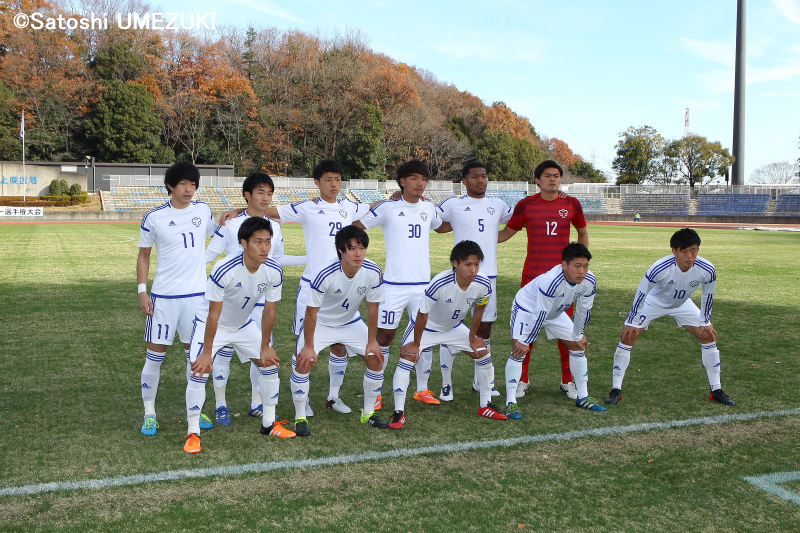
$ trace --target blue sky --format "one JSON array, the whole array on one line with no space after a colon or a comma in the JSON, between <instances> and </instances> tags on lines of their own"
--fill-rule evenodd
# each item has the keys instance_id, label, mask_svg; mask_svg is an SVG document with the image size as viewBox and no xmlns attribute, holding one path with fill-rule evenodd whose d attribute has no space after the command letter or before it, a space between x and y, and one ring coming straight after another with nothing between
<instances>
[{"instance_id":1,"label":"blue sky","mask_svg":"<svg viewBox=\"0 0 800 533\"><path fill-rule=\"evenodd\" d=\"M620 133L631 126L650 125L668 139L683 136L685 108L690 108L690 130L730 148L732 140L736 0L700 0L680 2L628 0L547 2L538 0L459 1L307 0L280 1L230 0L223 3L206 0L154 2L152 11L216 13L216 25L292 28L325 36L358 28L375 51L433 73L438 79L478 96L487 104L502 100L519 114L528 117L539 133L564 140L587 160L594 154L597 167L609 172ZM745 180L759 165L800 158L800 0L750 0L747 10L747 58Z\"/></svg>"}]
</instances>

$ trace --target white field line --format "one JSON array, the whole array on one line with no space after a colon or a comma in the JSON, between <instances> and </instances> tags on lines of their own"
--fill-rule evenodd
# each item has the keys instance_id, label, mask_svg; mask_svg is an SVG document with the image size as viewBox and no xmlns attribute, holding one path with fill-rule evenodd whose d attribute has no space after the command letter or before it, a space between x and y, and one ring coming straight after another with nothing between
<instances>
[{"instance_id":1,"label":"white field line","mask_svg":"<svg viewBox=\"0 0 800 533\"><path fill-rule=\"evenodd\" d=\"M800 506L800 494L780 487L779 484L789 482L800 480L800 471L793 471L789 472L783 472L757 476L744 477L743 479L760 489L766 492Z\"/></svg>"},{"instance_id":2,"label":"white field line","mask_svg":"<svg viewBox=\"0 0 800 533\"><path fill-rule=\"evenodd\" d=\"M405 457L493 448L554 441L570 440L588 437L597 437L696 426L709 425L776 417L800 415L800 408L714 416L662 422L643 423L624 426L615 426L556 433L523 436L514 438L485 441L469 441L415 448L404 448L380 452L369 452L340 456L272 462L267 462L132 475L80 481L60 481L0 489L0 497L31 495L49 492L105 488L155 482L265 472L276 470L338 465Z\"/></svg>"}]
</instances>

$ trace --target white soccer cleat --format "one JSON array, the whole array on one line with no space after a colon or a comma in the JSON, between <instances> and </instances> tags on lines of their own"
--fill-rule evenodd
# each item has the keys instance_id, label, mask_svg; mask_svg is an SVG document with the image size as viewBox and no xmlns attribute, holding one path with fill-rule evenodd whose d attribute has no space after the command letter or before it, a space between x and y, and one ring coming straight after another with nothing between
<instances>
[{"instance_id":1,"label":"white soccer cleat","mask_svg":"<svg viewBox=\"0 0 800 533\"><path fill-rule=\"evenodd\" d=\"M340 398L336 397L337 398L328 398L327 402L326 407L333 410L338 413L347 414L351 413L351 409L346 405L343 402Z\"/></svg>"},{"instance_id":2,"label":"white soccer cleat","mask_svg":"<svg viewBox=\"0 0 800 533\"><path fill-rule=\"evenodd\" d=\"M526 383L519 381L517 387L516 394L516 398L520 398L524 397L526 393L530 390L530 383Z\"/></svg>"},{"instance_id":3,"label":"white soccer cleat","mask_svg":"<svg viewBox=\"0 0 800 533\"><path fill-rule=\"evenodd\" d=\"M306 417L313 417L314 415L314 413L310 405L311 404L307 402L306 409Z\"/></svg>"},{"instance_id":4,"label":"white soccer cleat","mask_svg":"<svg viewBox=\"0 0 800 533\"><path fill-rule=\"evenodd\" d=\"M566 384L561 382L560 386L560 390L565 393L568 398L572 400L577 400L577 391L574 382L570 382Z\"/></svg>"}]
</instances>

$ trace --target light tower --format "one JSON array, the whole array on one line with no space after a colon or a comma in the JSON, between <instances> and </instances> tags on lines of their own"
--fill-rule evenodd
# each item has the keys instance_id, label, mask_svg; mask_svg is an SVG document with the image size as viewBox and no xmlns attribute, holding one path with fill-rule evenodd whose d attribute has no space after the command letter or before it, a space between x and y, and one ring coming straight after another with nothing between
<instances>
[{"instance_id":1,"label":"light tower","mask_svg":"<svg viewBox=\"0 0 800 533\"><path fill-rule=\"evenodd\" d=\"M731 174L731 185L744 185L744 138L745 116L745 49L746 5L745 0L737 0L736 50L735 59L735 74L733 132L732 154L735 158Z\"/></svg>"}]
</instances>

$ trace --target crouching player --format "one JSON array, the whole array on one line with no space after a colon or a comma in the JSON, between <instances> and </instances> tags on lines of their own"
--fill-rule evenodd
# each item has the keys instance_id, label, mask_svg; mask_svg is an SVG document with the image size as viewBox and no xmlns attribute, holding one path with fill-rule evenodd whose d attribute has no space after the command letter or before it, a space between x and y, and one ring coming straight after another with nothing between
<instances>
[{"instance_id":1,"label":"crouching player","mask_svg":"<svg viewBox=\"0 0 800 533\"><path fill-rule=\"evenodd\" d=\"M512 304L511 319L512 352L507 362L505 371L507 392L506 414L515 420L522 417L516 402L517 385L522 373L522 362L529 348L535 341L543 326L548 339L559 339L568 348L570 369L577 391L576 406L594 411L605 411L588 392L588 366L584 351L588 343L584 330L589 321L596 290L596 279L588 268L591 254L584 245L574 242L563 248L561 264L538 276L518 291ZM572 322L566 312L574 301L576 306Z\"/></svg>"},{"instance_id":2,"label":"crouching player","mask_svg":"<svg viewBox=\"0 0 800 533\"><path fill-rule=\"evenodd\" d=\"M273 260L268 258L272 235L271 223L263 217L251 217L241 224L237 235L243 251L236 255L226 257L215 265L208 280L204 301L198 308L192 340L190 360L192 373L186 391L188 433L184 449L188 454L201 452L199 432L199 416L206 397L205 385L212 368L214 354L225 346L234 346L241 362L252 361L259 369L259 391L263 401L261 434L286 438L294 437L295 433L282 427L283 422L275 422L275 410L279 394L278 357L270 342L276 314L275 303L281 298L282 268ZM263 295L264 305L260 330L250 317L255 305Z\"/></svg>"},{"instance_id":3,"label":"crouching player","mask_svg":"<svg viewBox=\"0 0 800 533\"><path fill-rule=\"evenodd\" d=\"M411 320L404 334L400 357L393 381L395 411L389 429L401 429L406 421L404 407L411 371L419 357L420 351L438 344L446 344L451 351L464 351L474 360L478 370L479 393L480 397L478 415L491 419L506 420L506 416L498 411L490 402L493 376L492 359L486 344L476 333L481 325L484 309L492 292L490 279L478 273L484 255L478 244L472 241L464 240L455 245L449 257L453 268L436 275L427 285L419 310ZM452 387L451 368L442 368L443 387ZM467 328L462 321L472 308L471 327Z\"/></svg>"},{"instance_id":4,"label":"crouching player","mask_svg":"<svg viewBox=\"0 0 800 533\"><path fill-rule=\"evenodd\" d=\"M339 258L320 269L310 286L304 320L299 332L291 379L291 390L296 413L295 432L298 436L307 436L311 433L305 416L309 390L309 374L320 351L334 344L343 344L348 352L361 356L367 367L363 378L364 406L360 422L383 430L388 426L374 412L376 400L380 394L383 382L382 355L381 348L376 339L379 303L383 299L382 272L377 264L365 258L370 238L364 230L349 224L335 234L335 246ZM359 305L366 298L368 318L366 325L358 312ZM331 357L339 357L332 351Z\"/></svg>"},{"instance_id":5,"label":"crouching player","mask_svg":"<svg viewBox=\"0 0 800 533\"><path fill-rule=\"evenodd\" d=\"M730 406L736 405L722 390L720 382L720 355L716 345L717 333L710 321L716 278L715 269L711 263L697 255L701 241L695 230L685 227L672 235L670 242L672 253L653 263L645 274L637 290L631 310L624 324L618 345L614 355L614 366L612 372L612 389L604 403L615 404L622 400L621 387L625 372L629 364L631 348L642 331L646 329L651 321L663 316L670 316L674 318L678 326L682 326L698 339L701 345L702 362L706 370L710 386L709 399ZM691 295L700 285L703 293L699 310L691 299Z\"/></svg>"}]
</instances>

